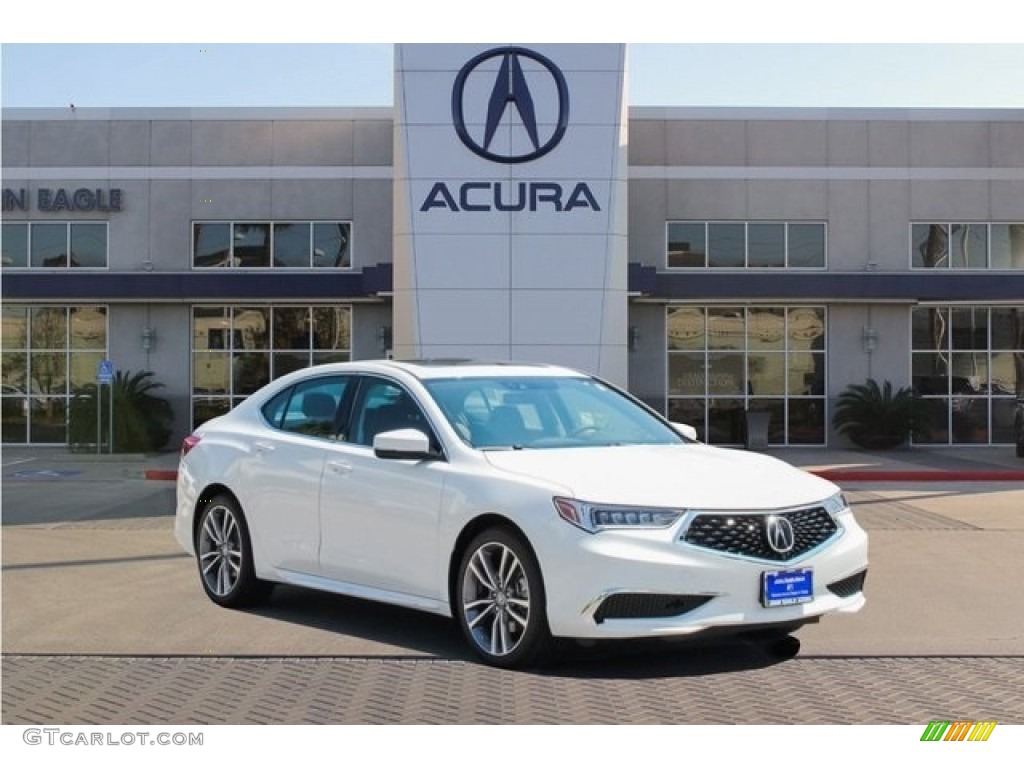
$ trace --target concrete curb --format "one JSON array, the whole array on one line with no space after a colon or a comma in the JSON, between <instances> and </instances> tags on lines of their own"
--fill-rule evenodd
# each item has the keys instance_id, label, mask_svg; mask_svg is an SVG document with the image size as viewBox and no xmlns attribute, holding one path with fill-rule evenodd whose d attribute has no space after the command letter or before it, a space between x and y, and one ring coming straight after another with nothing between
<instances>
[{"instance_id":1,"label":"concrete curb","mask_svg":"<svg viewBox=\"0 0 1024 768\"><path fill-rule=\"evenodd\" d=\"M177 470L148 469L144 473L145 480L166 481L176 482L178 473Z\"/></svg>"}]
</instances>

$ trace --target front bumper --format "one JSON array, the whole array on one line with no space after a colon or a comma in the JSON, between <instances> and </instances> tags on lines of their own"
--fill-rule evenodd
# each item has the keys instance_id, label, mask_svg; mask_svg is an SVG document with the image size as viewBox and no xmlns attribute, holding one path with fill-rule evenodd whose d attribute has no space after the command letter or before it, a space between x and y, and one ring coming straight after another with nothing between
<instances>
[{"instance_id":1,"label":"front bumper","mask_svg":"<svg viewBox=\"0 0 1024 768\"><path fill-rule=\"evenodd\" d=\"M559 532L557 544L539 551L544 577L550 630L555 636L594 639L607 639L690 635L717 628L743 630L750 627L807 623L832 612L852 613L860 610L866 602L862 591L856 588L855 576L867 569L867 536L848 511L839 516L841 531L825 546L787 563L768 562L706 550L680 541L678 526L664 530L607 530L593 535L575 530ZM813 570L813 598L810 602L765 608L761 602L762 573L808 567ZM556 549L572 546L573 557L558 556ZM828 587L849 580L834 592Z\"/></svg>"}]
</instances>

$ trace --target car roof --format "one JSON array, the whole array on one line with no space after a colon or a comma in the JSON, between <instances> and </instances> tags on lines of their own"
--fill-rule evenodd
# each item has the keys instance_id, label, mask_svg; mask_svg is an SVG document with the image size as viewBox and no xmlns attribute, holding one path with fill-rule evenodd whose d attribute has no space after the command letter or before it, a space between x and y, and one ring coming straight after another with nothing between
<instances>
[{"instance_id":1,"label":"car roof","mask_svg":"<svg viewBox=\"0 0 1024 768\"><path fill-rule=\"evenodd\" d=\"M440 359L418 359L399 361L386 361L390 366L403 370L421 380L444 378L528 376L581 376L585 374L575 370L549 364L507 361L494 361L470 359Z\"/></svg>"},{"instance_id":2,"label":"car roof","mask_svg":"<svg viewBox=\"0 0 1024 768\"><path fill-rule=\"evenodd\" d=\"M539 363L438 358L402 360L382 359L323 364L299 369L277 379L273 384L288 385L312 375L346 374L359 373L388 375L403 374L422 381L455 378L550 377L587 377L586 373L565 367Z\"/></svg>"}]
</instances>

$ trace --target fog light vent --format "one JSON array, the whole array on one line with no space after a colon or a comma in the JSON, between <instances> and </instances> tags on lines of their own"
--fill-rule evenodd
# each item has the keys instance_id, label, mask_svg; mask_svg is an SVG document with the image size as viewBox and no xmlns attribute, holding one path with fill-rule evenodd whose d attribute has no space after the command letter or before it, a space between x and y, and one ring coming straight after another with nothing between
<instances>
[{"instance_id":1,"label":"fog light vent","mask_svg":"<svg viewBox=\"0 0 1024 768\"><path fill-rule=\"evenodd\" d=\"M827 588L834 594L842 598L846 598L851 597L863 591L867 571L864 570L838 581L827 585Z\"/></svg>"},{"instance_id":2,"label":"fog light vent","mask_svg":"<svg viewBox=\"0 0 1024 768\"><path fill-rule=\"evenodd\" d=\"M682 615L703 605L712 599L710 596L693 595L636 593L620 593L611 595L602 602L594 616L595 623L601 623L607 619L633 619L664 618Z\"/></svg>"}]
</instances>

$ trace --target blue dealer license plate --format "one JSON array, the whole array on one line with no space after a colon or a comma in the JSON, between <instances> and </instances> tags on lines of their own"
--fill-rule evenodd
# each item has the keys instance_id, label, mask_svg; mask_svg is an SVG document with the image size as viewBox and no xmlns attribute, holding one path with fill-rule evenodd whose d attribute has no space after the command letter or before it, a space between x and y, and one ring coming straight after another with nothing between
<instances>
[{"instance_id":1,"label":"blue dealer license plate","mask_svg":"<svg viewBox=\"0 0 1024 768\"><path fill-rule=\"evenodd\" d=\"M813 584L812 569L804 569L770 572L762 573L762 602L765 607L773 607L803 603L813 601Z\"/></svg>"}]
</instances>

